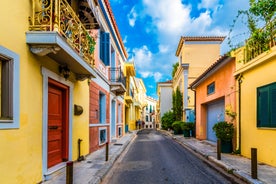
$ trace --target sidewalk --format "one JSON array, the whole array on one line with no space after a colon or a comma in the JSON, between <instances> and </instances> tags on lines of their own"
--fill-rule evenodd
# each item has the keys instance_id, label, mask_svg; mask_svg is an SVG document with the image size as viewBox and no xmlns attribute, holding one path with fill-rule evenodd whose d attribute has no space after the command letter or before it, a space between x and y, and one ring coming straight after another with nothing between
<instances>
[{"instance_id":1,"label":"sidewalk","mask_svg":"<svg viewBox=\"0 0 276 184\"><path fill-rule=\"evenodd\" d=\"M173 135L166 131L161 131L162 133L172 137L178 142L184 146L189 148L205 157L205 158L231 173L241 178L245 181L249 183L258 184L276 184L276 168L274 167L259 163L258 164L258 179L251 179L251 160L247 158L240 156L232 154L221 154L221 160L217 160L216 144L212 142L205 140L201 141L194 138L186 138L182 135Z\"/></svg>"},{"instance_id":2,"label":"sidewalk","mask_svg":"<svg viewBox=\"0 0 276 184\"><path fill-rule=\"evenodd\" d=\"M109 146L109 157L108 161L105 161L106 157L106 148L104 147L99 150L96 151L86 157L84 161L76 162L74 162L73 169L73 178L74 184L96 184L100 183L104 176L106 175L120 155L130 142L136 135L136 131L131 133L127 133L122 137L119 139L114 143L110 143ZM57 175L55 176L50 180L43 182L43 184L65 184L66 182L66 168L63 168L63 169L59 171Z\"/></svg>"}]
</instances>

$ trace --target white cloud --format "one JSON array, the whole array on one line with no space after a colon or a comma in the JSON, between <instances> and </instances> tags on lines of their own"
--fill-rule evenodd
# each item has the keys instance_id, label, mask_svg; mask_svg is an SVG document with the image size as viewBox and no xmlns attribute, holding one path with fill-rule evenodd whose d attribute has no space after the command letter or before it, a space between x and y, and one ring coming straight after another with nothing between
<instances>
[{"instance_id":1,"label":"white cloud","mask_svg":"<svg viewBox=\"0 0 276 184\"><path fill-rule=\"evenodd\" d=\"M125 44L127 43L128 36L126 36L128 35L124 36L123 41L124 45Z\"/></svg>"},{"instance_id":2,"label":"white cloud","mask_svg":"<svg viewBox=\"0 0 276 184\"><path fill-rule=\"evenodd\" d=\"M167 45L159 45L158 48L159 48L159 52L162 53L167 53L169 49L169 46Z\"/></svg>"},{"instance_id":3,"label":"white cloud","mask_svg":"<svg viewBox=\"0 0 276 184\"><path fill-rule=\"evenodd\" d=\"M135 8L136 7L133 7L128 15L127 15L129 23L130 26L133 27L135 26L135 24L137 17L138 16L136 11Z\"/></svg>"},{"instance_id":4,"label":"white cloud","mask_svg":"<svg viewBox=\"0 0 276 184\"><path fill-rule=\"evenodd\" d=\"M198 4L198 9L206 8L207 9L216 9L219 3L219 0L202 0L201 3Z\"/></svg>"}]
</instances>

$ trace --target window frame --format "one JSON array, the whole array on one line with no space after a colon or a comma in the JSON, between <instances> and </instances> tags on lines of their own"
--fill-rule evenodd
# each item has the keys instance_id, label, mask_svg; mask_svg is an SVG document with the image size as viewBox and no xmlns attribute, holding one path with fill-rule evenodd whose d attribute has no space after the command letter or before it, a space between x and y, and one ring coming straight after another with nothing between
<instances>
[{"instance_id":1,"label":"window frame","mask_svg":"<svg viewBox=\"0 0 276 184\"><path fill-rule=\"evenodd\" d=\"M276 105L276 82L274 82L263 86L257 87L256 92L257 112L256 115L256 126L259 128L276 128L276 117L272 117L273 114L276 114L271 110L275 109ZM273 95L273 91L274 89L274 93ZM274 100L273 98L274 95ZM261 122L264 121L266 122Z\"/></svg>"},{"instance_id":2,"label":"window frame","mask_svg":"<svg viewBox=\"0 0 276 184\"><path fill-rule=\"evenodd\" d=\"M215 93L215 82L211 82L211 83L207 85L207 95L210 95ZM210 89L211 89L211 90L210 91Z\"/></svg>"},{"instance_id":3,"label":"window frame","mask_svg":"<svg viewBox=\"0 0 276 184\"><path fill-rule=\"evenodd\" d=\"M100 91L99 94L99 118L98 120L100 124L105 124L106 122L106 94Z\"/></svg>"},{"instance_id":4,"label":"window frame","mask_svg":"<svg viewBox=\"0 0 276 184\"><path fill-rule=\"evenodd\" d=\"M107 128L105 127L100 127L99 130L99 145L103 145L103 144L107 143ZM104 131L105 131L104 138L106 140L102 141L101 140L101 132Z\"/></svg>"},{"instance_id":5,"label":"window frame","mask_svg":"<svg viewBox=\"0 0 276 184\"><path fill-rule=\"evenodd\" d=\"M8 62L12 62L11 67L12 65L11 77L12 79L10 88L12 92L11 91L12 94L9 100L11 101L11 105L10 109L12 117L11 119L0 119L0 129L16 129L20 127L19 118L19 113L20 103L19 98L20 100L19 87L19 77L20 73L19 62L20 58L19 55L12 51L2 46L0 46L0 60L3 61Z\"/></svg>"}]
</instances>

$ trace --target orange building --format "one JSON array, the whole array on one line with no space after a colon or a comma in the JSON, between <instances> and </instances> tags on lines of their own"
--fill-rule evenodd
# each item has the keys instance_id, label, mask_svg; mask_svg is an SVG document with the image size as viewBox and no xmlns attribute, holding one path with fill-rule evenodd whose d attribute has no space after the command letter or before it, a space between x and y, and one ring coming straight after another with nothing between
<instances>
[{"instance_id":1,"label":"orange building","mask_svg":"<svg viewBox=\"0 0 276 184\"><path fill-rule=\"evenodd\" d=\"M223 56L218 60L214 63L192 83L190 84L190 88L195 91L196 111L196 138L201 139L206 139L212 141L216 141L216 136L212 129L214 124L219 121L226 121L235 123L235 120L233 120L224 113L227 111L233 113L235 112L236 92L234 73L235 71L235 59L227 56Z\"/></svg>"}]
</instances>

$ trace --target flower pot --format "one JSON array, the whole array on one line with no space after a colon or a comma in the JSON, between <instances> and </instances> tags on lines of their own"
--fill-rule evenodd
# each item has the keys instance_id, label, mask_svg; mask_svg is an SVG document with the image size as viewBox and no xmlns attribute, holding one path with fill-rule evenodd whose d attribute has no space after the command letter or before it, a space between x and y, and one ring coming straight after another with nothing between
<instances>
[{"instance_id":1,"label":"flower pot","mask_svg":"<svg viewBox=\"0 0 276 184\"><path fill-rule=\"evenodd\" d=\"M233 151L232 145L232 141L231 140L229 141L225 141L221 140L221 152L224 153L232 153Z\"/></svg>"}]
</instances>

